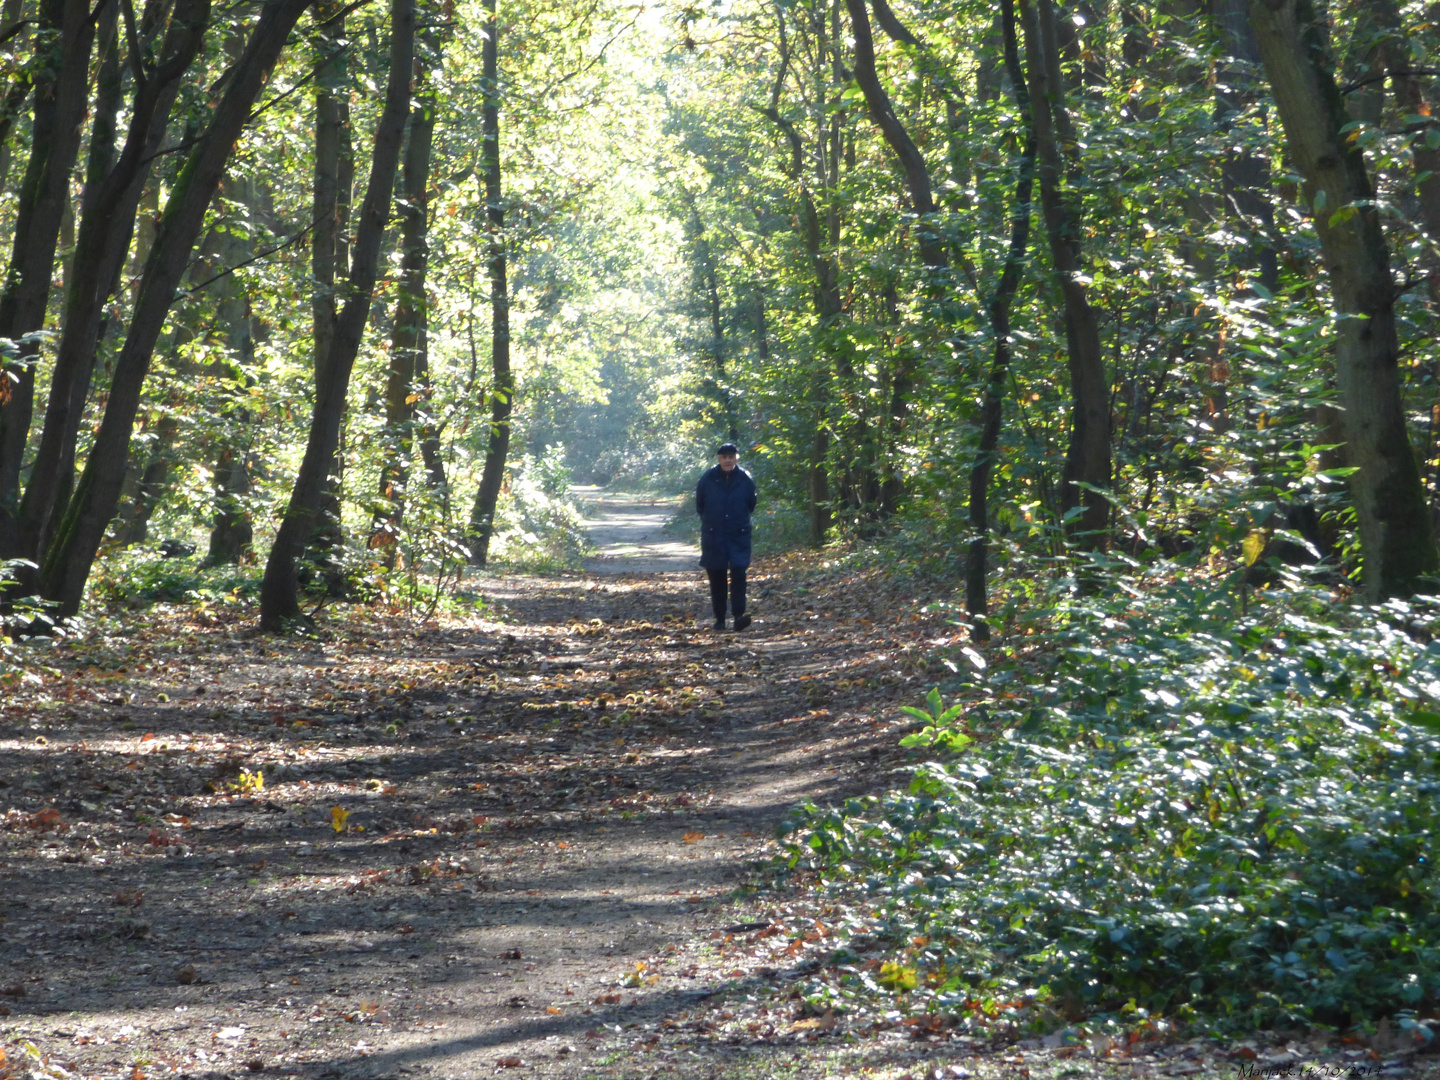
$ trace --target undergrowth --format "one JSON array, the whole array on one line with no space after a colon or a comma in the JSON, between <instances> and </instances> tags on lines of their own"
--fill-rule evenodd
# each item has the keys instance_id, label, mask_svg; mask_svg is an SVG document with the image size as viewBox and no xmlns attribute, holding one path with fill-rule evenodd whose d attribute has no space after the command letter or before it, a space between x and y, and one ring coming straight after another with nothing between
<instances>
[{"instance_id":1,"label":"undergrowth","mask_svg":"<svg viewBox=\"0 0 1440 1080\"><path fill-rule=\"evenodd\" d=\"M967 647L956 660L970 675L950 709L932 692L922 727L905 741L931 750L907 789L825 810L808 803L792 815L783 832L789 866L810 868L837 890L865 892L879 912L869 927L896 946L891 962L843 968L838 995L898 994L913 1008L960 1015L982 996L1030 1000L1030 1021L1043 1026L1109 1017L1163 1016L1221 1030L1305 1023L1347 1028L1390 1015L1418 1042L1430 1042L1440 987L1440 912L1434 868L1440 739L1440 642L1430 640L1440 616L1433 601L1341 607L1317 591L1276 592L1238 618L1231 589L1183 582L1163 565L1123 583L1110 599L1065 596L983 657Z\"/></svg>"}]
</instances>

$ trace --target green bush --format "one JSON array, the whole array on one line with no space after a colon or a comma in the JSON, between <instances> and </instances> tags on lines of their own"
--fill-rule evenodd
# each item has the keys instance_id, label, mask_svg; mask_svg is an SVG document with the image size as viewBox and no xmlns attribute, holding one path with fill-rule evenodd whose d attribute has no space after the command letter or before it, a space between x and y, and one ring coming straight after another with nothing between
<instances>
[{"instance_id":1,"label":"green bush","mask_svg":"<svg viewBox=\"0 0 1440 1080\"><path fill-rule=\"evenodd\" d=\"M109 608L142 608L158 602L225 601L258 595L260 576L258 567L227 565L213 567L205 565L200 555L166 558L154 550L132 547L106 552L97 563L87 589L87 599Z\"/></svg>"},{"instance_id":2,"label":"green bush","mask_svg":"<svg viewBox=\"0 0 1440 1080\"><path fill-rule=\"evenodd\" d=\"M1411 1013L1433 1008L1440 993L1440 909L1434 865L1438 813L1436 702L1440 697L1440 643L1429 640L1436 614L1430 603L1332 609L1306 593L1286 594L1237 621L1230 593L1177 584L1134 591L1114 601L1063 603L1040 647L1008 657L963 692L964 710L947 718L932 695L929 726L908 741L961 749L918 767L909 789L827 810L806 806L788 823L789 861L881 898L891 933L929 938L922 955L940 1008L989 978L1040 989L1088 1014L1136 1007L1236 1027L1305 1022L1344 1026L1391 1013L1428 1038Z\"/></svg>"},{"instance_id":3,"label":"green bush","mask_svg":"<svg viewBox=\"0 0 1440 1080\"><path fill-rule=\"evenodd\" d=\"M512 568L541 573L576 568L589 547L582 514L572 495L569 471L564 467L563 449L548 449L541 458L522 457L515 467L507 490L500 499L496 513L496 531L491 550L495 561Z\"/></svg>"}]
</instances>

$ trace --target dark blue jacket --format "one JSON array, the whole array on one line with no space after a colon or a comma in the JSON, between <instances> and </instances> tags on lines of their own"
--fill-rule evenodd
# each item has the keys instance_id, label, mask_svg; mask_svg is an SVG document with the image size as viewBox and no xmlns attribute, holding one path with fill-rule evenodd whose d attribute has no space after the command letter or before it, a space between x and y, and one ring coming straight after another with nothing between
<instances>
[{"instance_id":1,"label":"dark blue jacket","mask_svg":"<svg viewBox=\"0 0 1440 1080\"><path fill-rule=\"evenodd\" d=\"M755 484L749 474L738 466L727 476L717 464L703 474L696 488L696 508L702 520L700 565L707 569L747 568L751 561L751 516L757 501Z\"/></svg>"}]
</instances>

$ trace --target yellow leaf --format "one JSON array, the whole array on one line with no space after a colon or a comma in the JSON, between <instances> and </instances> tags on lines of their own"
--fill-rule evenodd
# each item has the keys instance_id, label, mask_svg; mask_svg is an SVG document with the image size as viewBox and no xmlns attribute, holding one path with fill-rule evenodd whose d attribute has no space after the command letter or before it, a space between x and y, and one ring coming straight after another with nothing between
<instances>
[{"instance_id":1,"label":"yellow leaf","mask_svg":"<svg viewBox=\"0 0 1440 1080\"><path fill-rule=\"evenodd\" d=\"M881 965L879 981L883 985L895 991L915 990L918 982L916 968L907 968L895 962L887 962Z\"/></svg>"},{"instance_id":2,"label":"yellow leaf","mask_svg":"<svg viewBox=\"0 0 1440 1080\"><path fill-rule=\"evenodd\" d=\"M1264 530L1254 530L1245 537L1242 543L1242 552L1247 566L1253 566L1258 562L1264 551L1268 538Z\"/></svg>"},{"instance_id":3,"label":"yellow leaf","mask_svg":"<svg viewBox=\"0 0 1440 1080\"><path fill-rule=\"evenodd\" d=\"M406 397L405 402L407 404L412 404L418 402L421 396L420 394L412 393Z\"/></svg>"},{"instance_id":4,"label":"yellow leaf","mask_svg":"<svg viewBox=\"0 0 1440 1080\"><path fill-rule=\"evenodd\" d=\"M331 808L331 812L332 826L337 833L344 832L347 827L347 823L350 812L338 805Z\"/></svg>"}]
</instances>

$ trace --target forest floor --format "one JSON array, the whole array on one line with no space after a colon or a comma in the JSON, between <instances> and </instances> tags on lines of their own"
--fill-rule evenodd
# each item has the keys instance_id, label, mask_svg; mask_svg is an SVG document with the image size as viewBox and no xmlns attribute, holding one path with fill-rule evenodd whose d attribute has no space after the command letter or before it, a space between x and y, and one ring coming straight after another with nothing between
<instances>
[{"instance_id":1,"label":"forest floor","mask_svg":"<svg viewBox=\"0 0 1440 1080\"><path fill-rule=\"evenodd\" d=\"M574 1077L689 1078L1237 1075L1238 1066L1306 1060L1304 1049L1252 1048L1238 1058L1198 1043L1133 1051L950 1036L905 1025L805 1014L794 987L828 954L825 900L774 883L765 871L778 821L801 799L826 803L905 782L896 705L915 701L942 670L934 654L955 631L880 572L838 572L812 559L772 559L752 571L755 623L745 634L711 632L703 580L681 552L655 528L673 509L639 500L595 499L589 514L599 556L582 575L480 578L485 604L474 617L419 618L367 608L332 609L313 639L261 637L247 605L159 606L103 620L44 655L40 681L5 690L0 726L0 1077Z\"/></svg>"}]
</instances>

